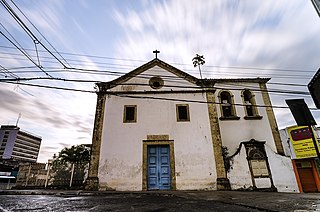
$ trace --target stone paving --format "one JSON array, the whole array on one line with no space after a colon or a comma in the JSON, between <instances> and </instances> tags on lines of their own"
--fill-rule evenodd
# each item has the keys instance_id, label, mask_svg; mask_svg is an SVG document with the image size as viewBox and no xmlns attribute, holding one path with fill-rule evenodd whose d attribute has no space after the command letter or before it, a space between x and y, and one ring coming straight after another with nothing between
<instances>
[{"instance_id":1,"label":"stone paving","mask_svg":"<svg viewBox=\"0 0 320 212\"><path fill-rule=\"evenodd\" d=\"M148 200L152 200L153 206L156 206L158 199L161 206L161 201L168 201L171 205L169 210L162 210L164 211L180 211L177 204L176 210L174 207L176 201L194 206L208 205L204 207L211 208L208 206L215 204L224 207L224 209L212 211L225 211L226 207L231 209L227 211L236 211L236 208L242 209L246 208L253 211L292 211L296 212L313 211L320 211L320 193L290 193L268 192L238 191L168 191L134 192L100 191L65 190L0 190L0 198L10 195L21 195L25 196L30 195L45 195L59 197L88 197L92 200L96 200L107 197L110 198L116 197L120 202L116 204L130 204L130 198L133 201L145 198L144 207L148 208ZM175 201L170 201L171 199Z\"/></svg>"},{"instance_id":2,"label":"stone paving","mask_svg":"<svg viewBox=\"0 0 320 212\"><path fill-rule=\"evenodd\" d=\"M189 198L193 197L194 198L209 200L213 200L231 204L246 206L253 208L266 210L269 211L294 211L298 212L307 211L320 211L320 193L291 193L269 192L258 192L224 191L199 191L195 192L182 192L176 195L180 196L185 195Z\"/></svg>"}]
</instances>

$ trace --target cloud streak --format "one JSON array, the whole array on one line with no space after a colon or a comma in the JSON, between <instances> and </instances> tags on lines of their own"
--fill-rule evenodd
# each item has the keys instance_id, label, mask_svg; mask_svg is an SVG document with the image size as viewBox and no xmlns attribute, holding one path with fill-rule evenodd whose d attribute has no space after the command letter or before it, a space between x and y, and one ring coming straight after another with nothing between
<instances>
[{"instance_id":1,"label":"cloud streak","mask_svg":"<svg viewBox=\"0 0 320 212\"><path fill-rule=\"evenodd\" d=\"M204 77L232 77L273 76L271 82L281 82L302 84L306 85L318 68L319 64L318 55L320 55L319 19L310 2L295 0L260 1L250 0L243 1L235 0L223 0L219 1L205 0L200 1L186 0L152 1L126 1L120 3L116 1L95 1L91 2L83 1L77 3L66 1L44 1L33 0L32 3L17 2L20 7L59 52L69 52L83 55L62 54L72 67L95 70L127 72L154 58L152 51L158 48L161 52L159 58L194 76L199 77L198 72L192 65L192 59L196 53L205 55L206 61L203 70ZM61 148L81 143L90 143L96 102L96 95L18 85L29 93L17 89L15 85L0 83L0 99L3 100L0 105L0 124L15 123L19 113L23 113L19 124L21 128L43 136L40 158L43 162L55 152L59 152ZM39 52L41 65L47 69L55 77L104 81L113 79L117 76L94 74L67 71L49 53ZM34 43L1 7L0 11L3 23L24 48L31 49L30 53L36 62ZM0 48L1 65L7 68L22 66L30 66L30 62L10 53L21 54L16 50ZM88 90L93 90L94 83L80 83L43 80L37 80L30 83ZM295 124L289 110L276 109L275 112L280 128ZM218 66L255 67L285 69L302 69L303 73L262 70L225 69ZM13 71L20 76L33 77L46 76L38 69L19 69ZM297 96L272 95L272 104L277 105L285 105L284 98L297 98ZM11 46L6 40L0 39L0 46ZM287 89L306 91L306 87L282 88ZM309 96L306 100L312 108L312 101ZM108 56L103 58L90 57L92 55ZM320 115L317 110L313 115L319 119ZM291 77L298 74L303 77ZM276 88L269 84L269 89Z\"/></svg>"},{"instance_id":2,"label":"cloud streak","mask_svg":"<svg viewBox=\"0 0 320 212\"><path fill-rule=\"evenodd\" d=\"M271 82L287 82L303 84L307 85L313 75L310 70L316 71L319 65L318 58L320 51L320 44L318 18L310 3L295 0L290 2L284 1L243 1L232 0L228 1L201 1L201 3L193 1L183 1L147 2L141 10L116 11L114 16L125 31L125 38L120 40L117 51L117 57L135 58L137 54L149 59L153 49L160 48L160 57L167 61L173 61L185 64L191 64L191 60L196 53L204 54L207 63L203 66L205 77L226 77L225 71L233 71L234 76L244 75L243 70L239 71L207 67L211 65L270 68L295 69L306 70L304 77L294 77L297 73L257 70L254 76L273 76ZM295 123L287 109L275 110L280 128ZM281 96L272 94L273 105L285 105L284 98L298 98L294 96ZM179 66L183 70L191 70L189 65ZM305 97L310 106L314 107L310 97ZM286 88L307 91L307 87L301 88ZM314 112L315 117L319 117L319 112ZM227 75L232 78L232 73ZM248 76L252 76L247 72Z\"/></svg>"}]
</instances>

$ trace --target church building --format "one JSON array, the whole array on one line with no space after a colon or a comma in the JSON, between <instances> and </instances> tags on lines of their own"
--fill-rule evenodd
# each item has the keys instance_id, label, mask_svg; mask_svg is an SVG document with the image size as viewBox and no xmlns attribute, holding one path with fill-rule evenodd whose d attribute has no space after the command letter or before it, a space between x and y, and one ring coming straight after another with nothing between
<instances>
[{"instance_id":1,"label":"church building","mask_svg":"<svg viewBox=\"0 0 320 212\"><path fill-rule=\"evenodd\" d=\"M270 78L210 79L199 79L166 63L157 58L112 81L97 83L97 102L92 143L92 153L86 189L99 190L138 191L157 190L231 190L242 189L299 192L290 158L283 156L283 150L277 126L266 85Z\"/></svg>"}]
</instances>

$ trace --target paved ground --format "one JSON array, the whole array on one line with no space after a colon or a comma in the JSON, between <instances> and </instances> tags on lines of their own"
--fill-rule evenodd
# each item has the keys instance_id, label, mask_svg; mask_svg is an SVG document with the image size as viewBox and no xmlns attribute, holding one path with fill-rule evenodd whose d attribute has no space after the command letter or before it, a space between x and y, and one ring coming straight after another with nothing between
<instances>
[{"instance_id":1,"label":"paved ground","mask_svg":"<svg viewBox=\"0 0 320 212\"><path fill-rule=\"evenodd\" d=\"M158 212L167 211L234 211L232 212L241 211L260 211L243 206L222 203L210 200L192 199L188 199L169 194L117 194L110 194L95 196L63 196L41 195L11 195L1 196L0 201L0 209L6 212L9 211L35 211L39 212L50 211L56 211L60 212L69 211L115 211L160 211Z\"/></svg>"},{"instance_id":2,"label":"paved ground","mask_svg":"<svg viewBox=\"0 0 320 212\"><path fill-rule=\"evenodd\" d=\"M189 198L193 197L198 199L209 200L213 200L221 202L225 202L229 204L241 205L253 208L262 209L268 211L320 211L320 193L307 194L293 193L264 192L251 192L229 191L222 191L206 192L200 191L202 192L186 192L186 194ZM183 195L183 193L180 195L179 196Z\"/></svg>"},{"instance_id":3,"label":"paved ground","mask_svg":"<svg viewBox=\"0 0 320 212\"><path fill-rule=\"evenodd\" d=\"M294 211L298 212L307 211L320 211L320 193L309 194L287 193L263 192L218 191L175 191L153 192L98 192L76 191L37 190L21 190L19 191L11 190L0 191L0 211L95 211Z\"/></svg>"}]
</instances>

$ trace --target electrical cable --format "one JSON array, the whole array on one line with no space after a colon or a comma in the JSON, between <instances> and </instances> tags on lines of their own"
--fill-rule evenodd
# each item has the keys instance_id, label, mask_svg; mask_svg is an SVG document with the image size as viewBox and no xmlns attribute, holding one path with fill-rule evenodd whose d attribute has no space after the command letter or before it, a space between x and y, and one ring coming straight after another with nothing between
<instances>
[{"instance_id":1,"label":"electrical cable","mask_svg":"<svg viewBox=\"0 0 320 212\"><path fill-rule=\"evenodd\" d=\"M0 34L3 36L14 46L22 53L35 65L44 73L48 76L52 77L50 74L45 71L42 67L37 65L33 60L32 58L31 58L23 51L9 38L1 31L0 30Z\"/></svg>"},{"instance_id":2,"label":"electrical cable","mask_svg":"<svg viewBox=\"0 0 320 212\"><path fill-rule=\"evenodd\" d=\"M302 72L307 73L311 73L311 74L316 72L315 70L307 69L294 69L274 68L269 68L253 67L233 66L213 65L204 65L204 67L210 67L228 69L245 69L254 71L259 70L274 71L291 72L289 73L296 72L300 73ZM59 52L63 55L83 56L87 57L104 59L117 60L123 61L140 62L141 62L145 63L149 61L135 59L119 58L103 56L92 55L86 54L69 53L65 52ZM190 64L189 64L169 62L170 64L188 66L193 66ZM13 48L11 47L0 45L0 48ZM33 49L25 49L28 50L33 51ZM133 67L137 67L135 66L130 66ZM118 64L116 65L120 65L122 64Z\"/></svg>"},{"instance_id":3,"label":"electrical cable","mask_svg":"<svg viewBox=\"0 0 320 212\"><path fill-rule=\"evenodd\" d=\"M46 88L53 89L63 90L70 91L84 92L87 93L97 93L94 91L83 90L79 89L67 88L54 86L40 85L26 83L16 82L4 82L2 83L16 84L29 86L36 87Z\"/></svg>"},{"instance_id":4,"label":"electrical cable","mask_svg":"<svg viewBox=\"0 0 320 212\"><path fill-rule=\"evenodd\" d=\"M0 72L1 70L4 74L5 72L5 77L7 77L6 73L7 74L8 74L16 79L20 77L19 76L13 73L1 65L0 64L0 69L1 67Z\"/></svg>"},{"instance_id":5,"label":"electrical cable","mask_svg":"<svg viewBox=\"0 0 320 212\"><path fill-rule=\"evenodd\" d=\"M214 104L222 104L224 103L217 102L201 101L197 100L179 99L173 98L153 97L133 95L131 95L117 94L116 92L112 92L108 91L110 92L104 92L109 95L114 95L120 97L128 98L147 99L159 100L168 101L187 102L192 103ZM39 85L19 82L18 83L10 82L3 82L5 83L14 84L18 84L30 86L45 88L54 89L64 90L69 91L73 91L89 93L96 93L96 91L92 91L77 89L60 87L52 86ZM282 109L287 109L290 107L286 106L281 106L263 105L254 105L252 106L267 108L267 107L271 108ZM233 103L230 105L239 106L246 106L245 104ZM310 110L317 110L317 108L310 108Z\"/></svg>"},{"instance_id":6,"label":"electrical cable","mask_svg":"<svg viewBox=\"0 0 320 212\"><path fill-rule=\"evenodd\" d=\"M5 0L1 0L1 3L9 13L16 21L24 30L33 41L37 41L43 48L57 60L63 67L68 67L58 58L37 38L27 26L14 11L11 7Z\"/></svg>"},{"instance_id":7,"label":"electrical cable","mask_svg":"<svg viewBox=\"0 0 320 212\"><path fill-rule=\"evenodd\" d=\"M0 79L0 82L18 81L19 82L23 81L40 80L53 80L69 82L79 82L84 83L82 82L91 83L93 82L98 83L102 81L92 80L73 79L57 78L48 78L34 77L32 78L28 78L8 79ZM185 86L187 85L182 86L176 85L163 85L163 87L173 88L194 89L200 90L201 89L208 89L229 90L234 90L239 91L243 90L248 89L248 87L242 88L229 88L216 86L216 85L208 87L190 86ZM310 96L309 92L299 91L286 90L276 89L269 89L265 90L255 87L248 90L259 92L264 92L282 94L301 95L305 95ZM149 87L150 85L146 83L118 83L114 85L118 85L137 86L147 86Z\"/></svg>"},{"instance_id":8,"label":"electrical cable","mask_svg":"<svg viewBox=\"0 0 320 212\"><path fill-rule=\"evenodd\" d=\"M280 78L297 78L301 79L302 78L309 79L313 76L311 74L309 77L304 74L305 75L301 75L295 74L296 75L269 73L261 73L260 77L267 76L265 77ZM98 62L94 61L95 64L106 64L110 66L98 66L102 68L122 69L127 70L132 70L128 67L133 67L132 65L121 64L117 64L102 62ZM226 74L239 75L252 76L252 77L256 76L257 73L241 73L226 71L222 72L224 73L215 73L217 76L217 74L221 74L225 75ZM87 61L72 59L67 59L70 61L78 62L82 62L84 63ZM189 69L187 69L188 73L198 73L197 71ZM46 60L42 62L53 63L53 61ZM18 54L10 53L6 53L5 54L12 55L16 55ZM74 66L81 65L83 64L81 64L73 63ZM213 72L205 71L201 71L204 73L211 73ZM74 68L72 69L76 69L80 70L81 68L72 67ZM24 60L21 58L13 58L19 60ZM50 57L41 57L44 58L50 59ZM125 74L125 72L120 72L121 74ZM1 58L5 58L6 57L0 56ZM128 68L125 68L123 67L127 67ZM9 58L12 59L12 57ZM300 71L299 71L300 73L302 72Z\"/></svg>"},{"instance_id":9,"label":"electrical cable","mask_svg":"<svg viewBox=\"0 0 320 212\"><path fill-rule=\"evenodd\" d=\"M31 21L25 14L17 5L13 0L10 1L13 3L13 4L20 12L28 21L36 30L44 39L51 47L66 63L67 64L70 66L68 62L66 60L56 49L48 40L40 31Z\"/></svg>"}]
</instances>

